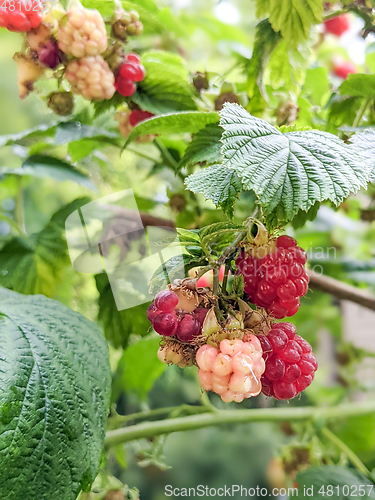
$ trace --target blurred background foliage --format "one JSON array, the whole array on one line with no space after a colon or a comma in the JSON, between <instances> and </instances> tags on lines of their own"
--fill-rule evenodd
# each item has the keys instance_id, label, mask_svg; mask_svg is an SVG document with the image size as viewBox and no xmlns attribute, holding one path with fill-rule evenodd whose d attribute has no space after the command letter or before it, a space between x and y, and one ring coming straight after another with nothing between
<instances>
[{"instance_id":1,"label":"blurred background foliage","mask_svg":"<svg viewBox=\"0 0 375 500\"><path fill-rule=\"evenodd\" d=\"M284 477L283 467L293 479L297 470L311 464L347 463L345 456L320 433L321 423L308 427L304 424L262 424L208 429L171 435L166 438L134 443L113 449L104 468L125 483L137 486L145 500L164 499L164 486L189 487L204 483L211 487L234 484L250 487L292 484ZM131 146L120 155L120 147L99 141L93 148L89 141L45 140L39 137L0 149L0 166L17 168L28 155L41 152L67 160L89 174L95 186L94 191L75 182L29 176L0 175L0 205L2 214L12 217L18 195L22 191L26 230L29 235L41 231L56 211L76 198L87 196L95 198L128 188L134 189L140 210L168 219L185 228L196 228L224 219L222 212L200 196L192 198L185 190L181 179L165 166L157 148L152 144ZM50 283L49 268L42 277L50 295L95 321L99 313L99 292L107 288L108 298L102 298L100 318L112 342L113 398L118 413L126 414L150 408L199 403L200 394L194 370L165 369L154 356L158 340L150 334L143 305L132 311L116 312L105 279L75 272L68 262L64 262L55 283ZM129 43L129 50L143 51L152 49L169 50L181 55L191 73L208 71L217 81L217 91L223 83L234 85L246 104L246 72L253 49L256 29L255 3L248 0L224 0L220 2L195 0L134 0L145 26L145 35ZM352 126L358 107L355 97L342 99L336 90L342 81L331 72L336 59L352 60L361 72L373 72L375 67L375 43L373 34L364 40L360 35L364 20L351 13L351 29L341 38L323 34L322 27L315 28L311 38L293 52L283 42L272 55L263 80L269 100L263 115L275 124L283 124L282 114L299 107L296 125L318 128L345 136L345 127ZM310 290L293 322L317 353L320 366L314 382L300 398L289 403L270 401L262 397L242 403L241 408L317 404L327 406L374 397L373 367L371 357L375 351L375 341L370 341L367 353L356 345L354 337L362 335L360 326L356 332L348 332L350 310L330 296ZM319 265L326 274L364 288L375 288L375 227L374 188L347 200L338 211L328 204L322 205L315 220L299 228L288 227L288 231L308 253L310 266ZM2 135L14 134L41 124L51 126L58 120L37 95L32 93L25 101L19 101L16 83L16 65L11 57L20 48L20 36L0 29L0 107L2 116L0 131ZM333 426L339 437L353 449L372 471L375 466L375 417L371 415L338 423ZM74 120L115 131L116 123L108 112L93 120L93 108L81 101ZM243 193L235 209L234 220L240 222L252 212L255 200L250 193ZM171 151L183 152L187 144L183 137L163 137L163 144ZM0 217L0 234L4 247L14 235L12 227ZM370 376L359 378L357 366L370 358ZM218 408L224 406L214 394L211 399ZM172 201L179 197L184 203L176 208ZM17 289L15 274L9 287ZM374 122L374 113L368 116L368 126ZM116 336L126 335L126 340L114 341ZM99 2L87 2L93 7ZM81 153L87 147L90 154Z\"/></svg>"}]
</instances>

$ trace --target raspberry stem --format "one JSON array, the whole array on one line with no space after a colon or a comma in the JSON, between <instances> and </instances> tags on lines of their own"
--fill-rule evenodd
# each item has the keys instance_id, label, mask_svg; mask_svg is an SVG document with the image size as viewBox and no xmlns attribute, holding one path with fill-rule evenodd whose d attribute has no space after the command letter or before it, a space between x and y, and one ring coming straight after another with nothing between
<instances>
[{"instance_id":1,"label":"raspberry stem","mask_svg":"<svg viewBox=\"0 0 375 500\"><path fill-rule=\"evenodd\" d=\"M207 412L197 415L167 419L159 421L147 422L113 430L107 432L106 439L106 446L111 447L123 443L145 438L167 434L174 432L194 430L214 426L225 424L241 424L253 422L278 422L287 420L294 421L315 420L323 418L331 420L345 419L351 417L371 414L375 412L375 402L364 402L366 403L345 404L332 407L293 407L289 408L281 407L270 409L266 408L243 410L218 410L214 412Z\"/></svg>"}]
</instances>

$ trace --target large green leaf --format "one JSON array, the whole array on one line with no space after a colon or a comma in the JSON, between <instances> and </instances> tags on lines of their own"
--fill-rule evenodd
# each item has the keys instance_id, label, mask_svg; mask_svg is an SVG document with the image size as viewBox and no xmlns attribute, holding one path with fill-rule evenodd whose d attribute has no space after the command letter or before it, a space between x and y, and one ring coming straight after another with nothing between
<instances>
[{"instance_id":1,"label":"large green leaf","mask_svg":"<svg viewBox=\"0 0 375 500\"><path fill-rule=\"evenodd\" d=\"M26 159L21 168L16 168L0 167L0 174L21 176L28 175L40 178L51 178L60 182L70 181L75 182L89 189L96 191L96 187L87 175L68 163L54 157L42 155L33 155Z\"/></svg>"},{"instance_id":2,"label":"large green leaf","mask_svg":"<svg viewBox=\"0 0 375 500\"><path fill-rule=\"evenodd\" d=\"M99 307L98 320L102 326L106 337L114 347L126 347L131 334L144 335L146 334L150 326L146 313L149 304L144 304L128 309L119 311L116 305L108 278L106 273L95 275L96 285L100 295L98 303Z\"/></svg>"},{"instance_id":3,"label":"large green leaf","mask_svg":"<svg viewBox=\"0 0 375 500\"><path fill-rule=\"evenodd\" d=\"M238 105L232 104L225 106L221 114L221 125L225 131L222 137L224 164L235 171L242 180L244 188L255 192L264 208L265 214L275 222L288 222L300 209L306 211L318 201L329 200L338 205L351 193L358 191L361 186L366 187L369 174L368 169L363 159L352 146L346 144L331 134L315 130L307 131L282 133L264 120L252 116Z\"/></svg>"},{"instance_id":4,"label":"large green leaf","mask_svg":"<svg viewBox=\"0 0 375 500\"><path fill-rule=\"evenodd\" d=\"M0 253L0 285L18 292L26 294L36 294L41 293L47 296L54 296L56 285L62 281L62 270L65 266L70 264L65 237L64 227L66 218L74 211L89 202L90 198L80 198L67 205L56 213L42 231L29 237L21 236L13 238L4 245Z\"/></svg>"},{"instance_id":5,"label":"large green leaf","mask_svg":"<svg viewBox=\"0 0 375 500\"><path fill-rule=\"evenodd\" d=\"M167 52L155 51L143 54L141 59L146 71L146 76L144 80L137 85L137 93L132 96L132 100L138 104L143 109L155 114L166 113L175 111L194 110L197 108L194 98L194 88L189 81L187 72L181 57Z\"/></svg>"},{"instance_id":6,"label":"large green leaf","mask_svg":"<svg viewBox=\"0 0 375 500\"><path fill-rule=\"evenodd\" d=\"M233 216L233 206L242 190L242 183L235 171L231 170L221 164L219 165L214 165L190 175L185 181L187 188L195 193L200 193L204 195L207 200L212 200L215 205L221 207L229 216Z\"/></svg>"},{"instance_id":7,"label":"large green leaf","mask_svg":"<svg viewBox=\"0 0 375 500\"><path fill-rule=\"evenodd\" d=\"M179 164L179 169L189 165L205 162L209 164L212 163L221 163L221 145L220 140L223 130L218 124L209 124L195 135L189 144Z\"/></svg>"},{"instance_id":8,"label":"large green leaf","mask_svg":"<svg viewBox=\"0 0 375 500\"><path fill-rule=\"evenodd\" d=\"M219 114L214 112L185 111L187 112L173 113L155 117L140 123L132 130L127 140L126 145L143 135L154 134L162 135L186 133L196 133L207 125L213 123L219 123Z\"/></svg>"},{"instance_id":9,"label":"large green leaf","mask_svg":"<svg viewBox=\"0 0 375 500\"><path fill-rule=\"evenodd\" d=\"M363 157L367 159L368 162L371 169L371 178L374 179L375 177L375 127L355 134L351 137L351 141L356 149L358 150Z\"/></svg>"},{"instance_id":10,"label":"large green leaf","mask_svg":"<svg viewBox=\"0 0 375 500\"><path fill-rule=\"evenodd\" d=\"M81 489L88 490L97 475L104 441L106 416L108 410L110 389L110 371L107 345L101 332L95 325L82 316L59 303L41 296L26 296L0 289L0 451L1 469L0 496L2 500L36 499L41 500L75 500Z\"/></svg>"},{"instance_id":11,"label":"large green leaf","mask_svg":"<svg viewBox=\"0 0 375 500\"><path fill-rule=\"evenodd\" d=\"M363 97L370 98L374 99L375 93L375 75L371 74L349 74L347 79L343 82L339 88L339 92L343 95Z\"/></svg>"},{"instance_id":12,"label":"large green leaf","mask_svg":"<svg viewBox=\"0 0 375 500\"><path fill-rule=\"evenodd\" d=\"M359 497L374 499L375 497L374 485L362 474L355 470L340 466L331 466L311 467L298 474L296 479L299 486L300 493L307 496L313 500L320 500L326 497L333 498L337 500L356 499ZM327 495L327 488L329 485L329 491ZM307 493L309 487L309 492Z\"/></svg>"},{"instance_id":13,"label":"large green leaf","mask_svg":"<svg viewBox=\"0 0 375 500\"><path fill-rule=\"evenodd\" d=\"M114 396L118 395L122 390L126 392L132 391L136 392L141 399L145 399L157 378L161 376L167 366L160 362L157 356L157 352L160 341L160 337L152 337L147 339L142 339L138 342L129 346L125 351L119 363L117 372L114 379Z\"/></svg>"}]
</instances>

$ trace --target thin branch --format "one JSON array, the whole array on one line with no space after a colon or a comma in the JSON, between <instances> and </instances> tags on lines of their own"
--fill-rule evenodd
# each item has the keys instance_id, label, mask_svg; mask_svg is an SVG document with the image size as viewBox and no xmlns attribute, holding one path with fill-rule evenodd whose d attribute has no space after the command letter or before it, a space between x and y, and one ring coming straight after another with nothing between
<instances>
[{"instance_id":1,"label":"thin branch","mask_svg":"<svg viewBox=\"0 0 375 500\"><path fill-rule=\"evenodd\" d=\"M135 413L127 415L121 415L117 414L109 419L108 424L110 428L117 428L130 422L137 420L142 420L162 417L166 415L179 414L191 415L203 413L207 412L212 410L205 405L200 406L196 405L187 405L183 405L170 407L159 408L147 411Z\"/></svg>"},{"instance_id":2,"label":"thin branch","mask_svg":"<svg viewBox=\"0 0 375 500\"><path fill-rule=\"evenodd\" d=\"M346 444L327 428L326 427L322 429L322 434L326 437L333 443L342 451L343 451L350 461L355 467L372 481L373 481L373 477L372 477L371 473L359 458Z\"/></svg>"},{"instance_id":3,"label":"thin branch","mask_svg":"<svg viewBox=\"0 0 375 500\"><path fill-rule=\"evenodd\" d=\"M239 233L235 239L225 250L221 255L217 261L217 263L218 267L219 267L224 264L231 254L237 249L239 244L246 235L247 233L247 228Z\"/></svg>"},{"instance_id":4,"label":"thin branch","mask_svg":"<svg viewBox=\"0 0 375 500\"><path fill-rule=\"evenodd\" d=\"M342 9L331 13L324 16L323 18L323 22L337 17L344 14L348 13L349 9L350 8L345 8L347 9Z\"/></svg>"},{"instance_id":5,"label":"thin branch","mask_svg":"<svg viewBox=\"0 0 375 500\"><path fill-rule=\"evenodd\" d=\"M358 304L371 310L375 310L375 296L372 295L365 291L330 277L316 274L312 271L308 269L308 273L310 278L310 284L311 288L325 292L330 294L341 300L347 300Z\"/></svg>"},{"instance_id":6,"label":"thin branch","mask_svg":"<svg viewBox=\"0 0 375 500\"><path fill-rule=\"evenodd\" d=\"M165 434L182 431L188 431L225 424L242 424L254 422L278 422L288 420L297 421L323 419L334 420L375 413L375 402L368 402L364 403L360 403L340 405L333 407L281 407L270 409L230 410L218 410L214 412L150 422L145 422L131 426L106 432L106 447L115 446L119 444L144 438L149 438Z\"/></svg>"}]
</instances>

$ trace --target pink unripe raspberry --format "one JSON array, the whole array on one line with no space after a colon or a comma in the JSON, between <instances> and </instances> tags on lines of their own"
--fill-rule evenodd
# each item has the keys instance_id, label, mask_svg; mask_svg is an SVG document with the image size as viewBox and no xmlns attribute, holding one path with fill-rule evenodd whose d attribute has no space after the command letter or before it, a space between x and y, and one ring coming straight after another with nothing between
<instances>
[{"instance_id":1,"label":"pink unripe raspberry","mask_svg":"<svg viewBox=\"0 0 375 500\"><path fill-rule=\"evenodd\" d=\"M239 339L230 340L225 339L220 342L219 350L212 346L206 345L202 346L197 352L196 359L199 369L199 377L202 387L206 390L211 390L220 395L224 402L241 402L244 398L248 398L259 394L261 388L261 384L260 380L265 368L265 363L262 357L262 349L260 341L252 334L246 334L247 343Z\"/></svg>"},{"instance_id":2,"label":"pink unripe raspberry","mask_svg":"<svg viewBox=\"0 0 375 500\"><path fill-rule=\"evenodd\" d=\"M237 339L232 340L226 339L225 339L220 342L220 349L223 354L228 354L226 355L234 356L241 351L243 347L243 343L241 340Z\"/></svg>"},{"instance_id":3,"label":"pink unripe raspberry","mask_svg":"<svg viewBox=\"0 0 375 500\"><path fill-rule=\"evenodd\" d=\"M213 365L212 369L213 373L219 376L225 376L230 374L232 370L232 358L228 355L221 353L219 353L216 358Z\"/></svg>"},{"instance_id":4,"label":"pink unripe raspberry","mask_svg":"<svg viewBox=\"0 0 375 500\"><path fill-rule=\"evenodd\" d=\"M57 37L59 43L59 47L62 52L73 55L74 57L81 58L88 56L96 56L102 54L107 48L107 34L104 21L100 14L97 10L86 9L82 8L71 8L67 13L67 21L58 28Z\"/></svg>"},{"instance_id":5,"label":"pink unripe raspberry","mask_svg":"<svg viewBox=\"0 0 375 500\"><path fill-rule=\"evenodd\" d=\"M196 361L199 368L205 371L211 372L215 361L218 355L219 351L214 347L206 344L200 347L196 355Z\"/></svg>"},{"instance_id":6,"label":"pink unripe raspberry","mask_svg":"<svg viewBox=\"0 0 375 500\"><path fill-rule=\"evenodd\" d=\"M74 60L68 64L65 74L66 79L70 82L71 86L72 92L76 94L81 94L86 100L95 100L99 101L112 98L115 92L114 81L114 76L107 63L100 55L93 57L87 57L82 59Z\"/></svg>"}]
</instances>

